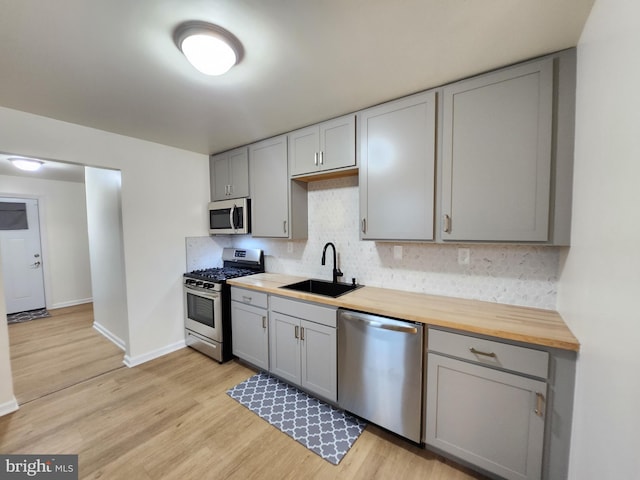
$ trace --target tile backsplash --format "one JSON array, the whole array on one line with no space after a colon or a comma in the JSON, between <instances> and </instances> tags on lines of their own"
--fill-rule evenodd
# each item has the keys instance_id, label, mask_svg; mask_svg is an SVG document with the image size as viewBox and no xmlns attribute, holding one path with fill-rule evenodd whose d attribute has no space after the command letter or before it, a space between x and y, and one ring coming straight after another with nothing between
<instances>
[{"instance_id":1,"label":"tile backsplash","mask_svg":"<svg viewBox=\"0 0 640 480\"><path fill-rule=\"evenodd\" d=\"M344 274L343 281L350 282L352 278L365 285L549 309L555 309L560 248L512 245L448 245L417 243L360 241L359 236L359 202L357 177L349 177L308 183L309 207L309 232L307 241L293 241L234 236L190 237L186 239L187 257L187 271L219 265L222 247L260 248L265 251L266 271L326 279L331 279L332 259L328 257L326 266L320 265L323 245L331 240L338 250L338 265ZM470 249L469 265L458 265L458 248ZM393 255L401 248L402 259Z\"/></svg>"}]
</instances>

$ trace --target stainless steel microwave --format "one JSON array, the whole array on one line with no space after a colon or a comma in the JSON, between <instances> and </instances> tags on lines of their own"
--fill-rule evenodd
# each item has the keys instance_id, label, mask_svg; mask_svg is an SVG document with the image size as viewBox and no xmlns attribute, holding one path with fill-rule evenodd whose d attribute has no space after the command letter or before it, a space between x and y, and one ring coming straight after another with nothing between
<instances>
[{"instance_id":1,"label":"stainless steel microwave","mask_svg":"<svg viewBox=\"0 0 640 480\"><path fill-rule=\"evenodd\" d=\"M246 198L235 199L212 202L208 204L209 224L209 234L247 234L251 232L250 223L250 199Z\"/></svg>"}]
</instances>

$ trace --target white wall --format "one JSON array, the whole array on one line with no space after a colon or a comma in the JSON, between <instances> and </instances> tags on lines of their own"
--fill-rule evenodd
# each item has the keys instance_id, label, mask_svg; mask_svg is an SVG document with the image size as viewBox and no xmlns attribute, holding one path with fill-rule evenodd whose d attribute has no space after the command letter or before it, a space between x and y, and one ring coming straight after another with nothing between
<instances>
[{"instance_id":1,"label":"white wall","mask_svg":"<svg viewBox=\"0 0 640 480\"><path fill-rule=\"evenodd\" d=\"M640 3L636 0L597 0L582 35L578 48L576 135L572 238L572 244L559 280L558 309L582 344L578 362L570 468L570 478L577 480L624 479L638 478L640 470L640 415L637 408L640 403L640 312L639 306L640 282L640 114Z\"/></svg>"},{"instance_id":2,"label":"white wall","mask_svg":"<svg viewBox=\"0 0 640 480\"><path fill-rule=\"evenodd\" d=\"M185 267L185 236L206 235L206 204L203 200L209 197L208 156L195 153L0 107L0 151L65 161L97 167L119 169L122 174L122 218L126 281L127 315L129 323L127 354L129 364L133 365L181 346L184 342L182 292L181 280ZM6 379L0 377L0 384L4 384Z\"/></svg>"},{"instance_id":3,"label":"white wall","mask_svg":"<svg viewBox=\"0 0 640 480\"><path fill-rule=\"evenodd\" d=\"M13 384L11 372L11 368L9 348L8 327L6 320L0 322L0 416L1 416L16 410L18 406L13 390ZM2 273L2 269L0 269L0 292L3 292L0 296L0 319L6 319L6 304L4 296L4 287ZM0 257L0 262L3 260Z\"/></svg>"},{"instance_id":4,"label":"white wall","mask_svg":"<svg viewBox=\"0 0 640 480\"><path fill-rule=\"evenodd\" d=\"M94 327L101 332L125 351L128 344L128 326L126 288L122 227L121 192L121 175L120 171L85 167L86 200L91 266L91 278L95 293L93 305L94 317Z\"/></svg>"},{"instance_id":5,"label":"white wall","mask_svg":"<svg viewBox=\"0 0 640 480\"><path fill-rule=\"evenodd\" d=\"M85 203L85 187L83 183L0 175L0 195L33 198L38 198L39 207L46 294L46 308L53 309L88 302L92 298L87 231L87 219Z\"/></svg>"}]
</instances>

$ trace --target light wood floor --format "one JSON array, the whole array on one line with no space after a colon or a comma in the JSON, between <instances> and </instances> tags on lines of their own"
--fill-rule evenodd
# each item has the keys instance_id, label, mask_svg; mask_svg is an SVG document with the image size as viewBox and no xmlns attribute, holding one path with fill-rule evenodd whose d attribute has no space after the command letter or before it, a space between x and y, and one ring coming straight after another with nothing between
<instances>
[{"instance_id":1,"label":"light wood floor","mask_svg":"<svg viewBox=\"0 0 640 480\"><path fill-rule=\"evenodd\" d=\"M123 361L124 352L93 329L93 311L91 302L73 307L51 310L51 317L13 324L8 326L15 397L20 405L117 368L124 368Z\"/></svg>"},{"instance_id":2,"label":"light wood floor","mask_svg":"<svg viewBox=\"0 0 640 480\"><path fill-rule=\"evenodd\" d=\"M162 479L398 479L461 480L482 478L373 426L368 427L338 466L328 463L258 417L226 395L226 390L254 374L252 370L235 361L221 365L191 349L186 348L134 368L122 367L122 355L105 355L110 343L77 318L78 311L48 319L53 325L41 325L53 336L66 331L86 342L74 355L61 346L45 348L51 355L47 357L36 341L29 353L22 330L32 330L40 320L10 326L10 335L14 373L21 378L16 384L17 397L24 398L18 411L0 418L0 453L44 454L69 453L79 454L80 479ZM30 383L46 383L49 377L34 366L34 355L40 356L40 361L57 381L54 387L40 390Z\"/></svg>"}]
</instances>

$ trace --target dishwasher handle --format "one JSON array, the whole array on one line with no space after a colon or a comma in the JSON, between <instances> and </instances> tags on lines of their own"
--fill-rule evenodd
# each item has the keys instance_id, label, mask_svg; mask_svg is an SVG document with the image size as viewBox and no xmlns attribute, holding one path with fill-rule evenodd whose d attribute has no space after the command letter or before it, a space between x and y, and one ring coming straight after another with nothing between
<instances>
[{"instance_id":1,"label":"dishwasher handle","mask_svg":"<svg viewBox=\"0 0 640 480\"><path fill-rule=\"evenodd\" d=\"M339 317L349 320L357 321L365 324L370 327L393 331L410 334L418 334L418 328L410 324L398 325L400 322L394 321L394 323L387 322L381 317L366 314L341 311Z\"/></svg>"}]
</instances>

